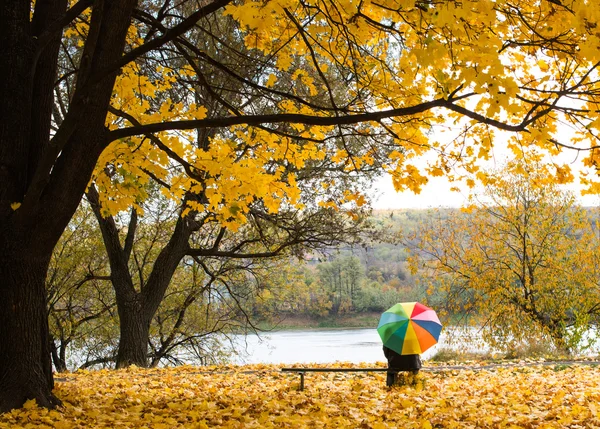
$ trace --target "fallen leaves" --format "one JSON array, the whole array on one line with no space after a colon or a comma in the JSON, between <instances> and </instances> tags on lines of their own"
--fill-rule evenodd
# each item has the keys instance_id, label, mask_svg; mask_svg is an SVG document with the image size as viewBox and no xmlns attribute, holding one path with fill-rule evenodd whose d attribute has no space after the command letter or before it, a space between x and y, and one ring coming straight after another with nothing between
<instances>
[{"instance_id":1,"label":"fallen leaves","mask_svg":"<svg viewBox=\"0 0 600 429\"><path fill-rule=\"evenodd\" d=\"M600 368L593 366L553 367L549 366L518 367L484 370L422 371L416 386L399 386L389 389L385 387L385 373L310 373L306 375L306 390L298 391L298 374L280 372L280 367L271 365L252 366L182 367L164 369L148 369L132 368L116 371L84 371L58 376L55 392L64 401L64 407L58 410L48 410L37 407L33 401L28 401L23 408L0 416L0 428L159 428L269 428L273 427L308 428L433 428L600 427ZM350 364L337 363L345 368Z\"/></svg>"}]
</instances>

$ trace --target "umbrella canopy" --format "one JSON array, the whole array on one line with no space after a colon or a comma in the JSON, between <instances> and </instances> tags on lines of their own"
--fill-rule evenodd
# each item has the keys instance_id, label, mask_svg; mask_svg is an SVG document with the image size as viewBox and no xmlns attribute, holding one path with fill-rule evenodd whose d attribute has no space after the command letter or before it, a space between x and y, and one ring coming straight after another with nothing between
<instances>
[{"instance_id":1,"label":"umbrella canopy","mask_svg":"<svg viewBox=\"0 0 600 429\"><path fill-rule=\"evenodd\" d=\"M435 311L419 303L413 302L396 304L382 314L378 325L377 330L385 346L402 355L415 354L421 354L432 346L438 341L442 326Z\"/></svg>"}]
</instances>

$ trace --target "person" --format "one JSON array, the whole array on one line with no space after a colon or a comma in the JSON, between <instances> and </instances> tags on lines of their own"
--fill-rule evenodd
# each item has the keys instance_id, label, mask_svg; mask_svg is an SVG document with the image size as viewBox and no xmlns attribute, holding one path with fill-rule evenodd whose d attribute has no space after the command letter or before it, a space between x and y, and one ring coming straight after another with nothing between
<instances>
[{"instance_id":1,"label":"person","mask_svg":"<svg viewBox=\"0 0 600 429\"><path fill-rule=\"evenodd\" d=\"M388 363L388 368L386 384L389 387L393 385L396 381L396 376L399 371L409 371L416 375L421 368L422 364L421 365L420 355L414 354L402 355L391 349L383 345L383 351Z\"/></svg>"}]
</instances>

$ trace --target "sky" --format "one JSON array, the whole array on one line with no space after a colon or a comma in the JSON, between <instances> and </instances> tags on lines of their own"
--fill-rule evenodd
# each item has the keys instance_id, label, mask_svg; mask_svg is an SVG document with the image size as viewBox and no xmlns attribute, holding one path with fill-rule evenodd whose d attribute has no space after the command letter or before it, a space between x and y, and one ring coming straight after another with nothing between
<instances>
[{"instance_id":1,"label":"sky","mask_svg":"<svg viewBox=\"0 0 600 429\"><path fill-rule=\"evenodd\" d=\"M394 190L391 178L390 176L384 176L375 183L373 188L373 192L375 196L373 206L375 210L414 208L419 209L454 207L462 207L467 200L468 194L466 186L462 186L466 191L456 192L449 190L453 186L461 186L455 182L451 186L444 177L429 178L429 183L425 186L420 194L415 194L409 191L399 193ZM587 207L600 207L600 196L590 196L592 195L581 196L581 187L577 184L572 184L566 187L574 191L578 197L580 204Z\"/></svg>"},{"instance_id":2,"label":"sky","mask_svg":"<svg viewBox=\"0 0 600 429\"><path fill-rule=\"evenodd\" d=\"M445 207L461 207L466 200L467 195L449 190L451 186L446 179L438 177L430 179L429 183L425 186L420 194L415 194L409 191L399 193L394 190L391 177L386 175L377 181L374 185L373 191L376 196L375 201L373 205L375 209L390 209L413 208L423 209Z\"/></svg>"}]
</instances>

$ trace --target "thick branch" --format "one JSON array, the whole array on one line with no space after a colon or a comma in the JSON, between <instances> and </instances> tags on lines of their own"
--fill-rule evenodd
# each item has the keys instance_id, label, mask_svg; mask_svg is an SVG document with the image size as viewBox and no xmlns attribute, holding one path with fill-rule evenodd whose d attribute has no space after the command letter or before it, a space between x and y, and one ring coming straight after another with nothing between
<instances>
[{"instance_id":1,"label":"thick branch","mask_svg":"<svg viewBox=\"0 0 600 429\"><path fill-rule=\"evenodd\" d=\"M99 225L110 264L112 285L118 296L130 296L135 295L136 291L128 268L128 262L124 251L121 245L117 226L113 216L103 217L101 211L99 197L98 193L94 185L91 185L86 194Z\"/></svg>"},{"instance_id":2,"label":"thick branch","mask_svg":"<svg viewBox=\"0 0 600 429\"><path fill-rule=\"evenodd\" d=\"M186 120L156 123L119 129L110 132L108 137L111 141L136 135L165 131L203 128L224 127L239 125L253 125L287 123L296 123L308 125L326 126L355 124L372 121L379 121L383 119L401 116L412 116L439 107L445 107L452 110L465 109L453 104L452 100L437 99L413 106L338 117L330 116L316 116L303 114L289 113L261 115L220 117L195 120ZM481 116L481 121L508 131L524 131L524 125L511 125ZM463 114L480 115L467 111Z\"/></svg>"},{"instance_id":3,"label":"thick branch","mask_svg":"<svg viewBox=\"0 0 600 429\"><path fill-rule=\"evenodd\" d=\"M271 251L260 252L240 253L233 251L224 251L213 249L191 248L187 250L187 255L195 257L223 257L233 259L242 259L265 258L275 257L281 255L286 248L293 246L297 242L289 242L279 246L275 249Z\"/></svg>"},{"instance_id":4,"label":"thick branch","mask_svg":"<svg viewBox=\"0 0 600 429\"><path fill-rule=\"evenodd\" d=\"M68 10L58 19L57 19L51 24L39 35L38 39L39 41L37 49L38 53L42 51L46 45L57 33L61 32L63 28L69 24L82 13L86 9L92 5L93 0L80 0Z\"/></svg>"},{"instance_id":5,"label":"thick branch","mask_svg":"<svg viewBox=\"0 0 600 429\"><path fill-rule=\"evenodd\" d=\"M131 214L130 220L126 237L123 252L126 261L129 261L130 257L133 247L135 235L137 227L137 221L138 217L137 214L137 210L133 207Z\"/></svg>"}]
</instances>

